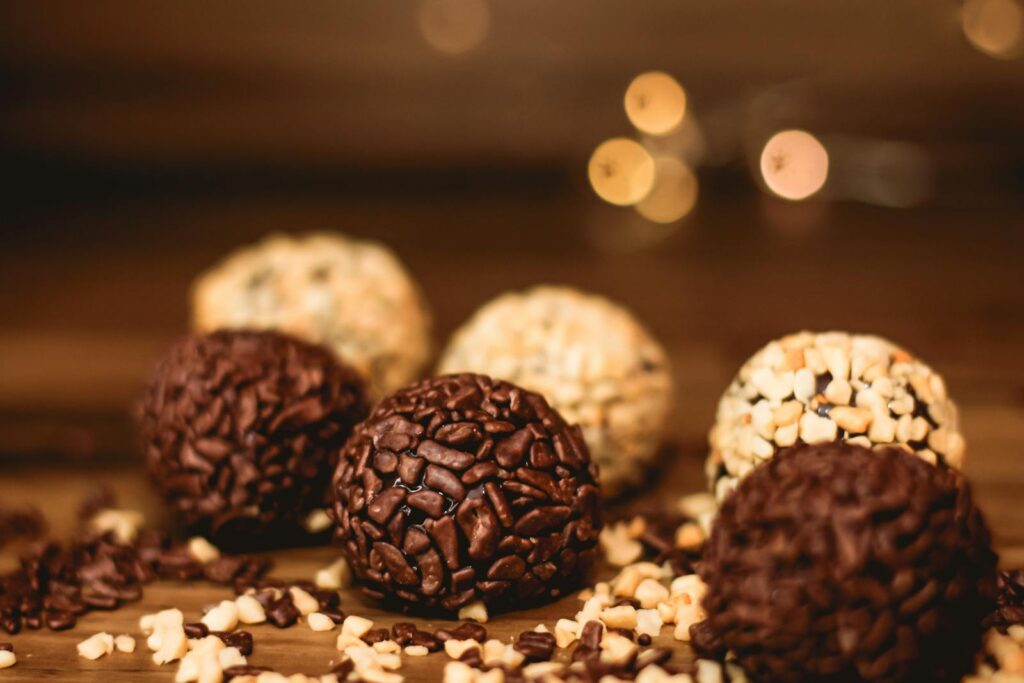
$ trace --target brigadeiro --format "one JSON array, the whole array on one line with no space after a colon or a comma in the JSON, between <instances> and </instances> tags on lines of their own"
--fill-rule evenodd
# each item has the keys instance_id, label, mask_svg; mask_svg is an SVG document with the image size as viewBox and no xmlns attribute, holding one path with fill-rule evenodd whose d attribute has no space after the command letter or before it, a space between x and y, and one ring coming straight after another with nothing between
<instances>
[{"instance_id":1,"label":"brigadeiro","mask_svg":"<svg viewBox=\"0 0 1024 683\"><path fill-rule=\"evenodd\" d=\"M708 587L703 603L716 646L732 652L750 677L758 681L902 681L957 680L970 666L979 646L983 619L994 606L996 555L991 551L989 533L964 480L954 469L938 468L893 447L876 451L846 443L793 446L752 472L724 502L703 555L701 573Z\"/></svg>"},{"instance_id":2,"label":"brigadeiro","mask_svg":"<svg viewBox=\"0 0 1024 683\"><path fill-rule=\"evenodd\" d=\"M452 337L439 362L439 372L477 372L509 381L544 395L565 419L580 426L595 463L600 467L602 490L607 497L639 484L656 460L671 406L674 381L665 350L629 310L603 297L566 287L540 286L521 292L506 292L483 306Z\"/></svg>"},{"instance_id":3,"label":"brigadeiro","mask_svg":"<svg viewBox=\"0 0 1024 683\"><path fill-rule=\"evenodd\" d=\"M823 443L841 440L868 447L895 446L936 465L962 468L965 444L958 425L958 409L948 394L943 378L926 364L892 342L876 336L841 332L814 333L802 331L768 343L745 363L719 402L715 424L710 433L710 452L705 469L719 501L755 467L771 458L778 450L800 443Z\"/></svg>"},{"instance_id":4,"label":"brigadeiro","mask_svg":"<svg viewBox=\"0 0 1024 683\"><path fill-rule=\"evenodd\" d=\"M403 607L453 611L477 599L497 607L557 598L571 589L592 562L600 526L598 476L578 427L568 425L540 395L483 375L461 374L428 379L405 388L383 401L366 421L359 425L345 446L334 479L336 532L344 553L367 594Z\"/></svg>"},{"instance_id":5,"label":"brigadeiro","mask_svg":"<svg viewBox=\"0 0 1024 683\"><path fill-rule=\"evenodd\" d=\"M203 273L194 283L192 301L194 329L204 332L222 328L272 329L329 347L367 379L369 392L377 399L419 377L431 354L431 318L420 288L394 252L383 244L335 233L316 233L295 236L275 235L229 254L220 264Z\"/></svg>"},{"instance_id":6,"label":"brigadeiro","mask_svg":"<svg viewBox=\"0 0 1024 683\"><path fill-rule=\"evenodd\" d=\"M139 436L150 474L172 508L190 525L229 544L234 539L244 543L288 528L314 508L323 505L338 451L353 427L368 414L362 379L326 349L275 332L255 331L221 331L187 337L175 344L156 367L136 407Z\"/></svg>"}]
</instances>

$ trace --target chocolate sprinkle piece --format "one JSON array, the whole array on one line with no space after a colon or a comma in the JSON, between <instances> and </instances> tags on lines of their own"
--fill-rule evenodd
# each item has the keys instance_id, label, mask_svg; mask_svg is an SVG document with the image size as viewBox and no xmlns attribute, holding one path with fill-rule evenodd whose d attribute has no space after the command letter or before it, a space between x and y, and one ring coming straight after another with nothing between
<instances>
[{"instance_id":1,"label":"chocolate sprinkle piece","mask_svg":"<svg viewBox=\"0 0 1024 683\"><path fill-rule=\"evenodd\" d=\"M980 643L982 619L994 605L996 560L983 518L973 502L969 486L955 470L936 467L896 449L873 450L842 443L788 448L747 476L723 504L700 566L708 591L703 603L713 635L706 638L700 627L693 632L695 645L732 652L753 681L901 681L956 680L969 669Z\"/></svg>"},{"instance_id":2,"label":"chocolate sprinkle piece","mask_svg":"<svg viewBox=\"0 0 1024 683\"><path fill-rule=\"evenodd\" d=\"M151 476L171 506L198 532L214 537L222 547L227 542L250 544L255 538L271 545L284 539L270 530L291 531L308 511L322 504L337 452L353 428L367 413L362 380L328 350L274 332L222 331L190 336L178 342L158 364L136 408L140 441Z\"/></svg>"},{"instance_id":3,"label":"chocolate sprinkle piece","mask_svg":"<svg viewBox=\"0 0 1024 683\"><path fill-rule=\"evenodd\" d=\"M368 596L385 596L402 608L438 609L450 612L477 599L499 606L519 605L563 596L592 563L600 524L597 476L578 427L569 427L541 396L484 376L467 374L438 377L416 383L385 399L355 431L343 449L333 482L336 537ZM532 449L544 447L555 455L542 467L528 458Z\"/></svg>"}]
</instances>

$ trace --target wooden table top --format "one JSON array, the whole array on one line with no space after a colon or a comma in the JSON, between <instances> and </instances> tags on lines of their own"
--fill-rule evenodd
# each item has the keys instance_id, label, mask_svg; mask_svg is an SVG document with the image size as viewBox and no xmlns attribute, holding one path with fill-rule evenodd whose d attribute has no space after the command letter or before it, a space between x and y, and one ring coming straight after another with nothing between
<instances>
[{"instance_id":1,"label":"wooden table top","mask_svg":"<svg viewBox=\"0 0 1024 683\"><path fill-rule=\"evenodd\" d=\"M0 295L0 501L7 506L31 501L45 511L57 538L69 534L77 501L98 481L114 486L122 505L143 510L152 525L169 521L138 469L124 410L151 361L185 326L188 279L227 249L276 228L339 226L390 241L420 279L436 313L438 343L482 301L504 289L544 281L572 284L604 293L630 306L670 350L679 391L658 485L642 493L669 499L701 489L705 439L717 398L743 359L771 338L802 328L839 328L883 334L911 348L944 374L961 407L968 443L967 466L1005 566L1024 566L1024 464L1021 459L1024 428L1024 300L1019 261L1024 239L1017 217L1007 212L947 208L898 212L855 207L710 200L681 229L662 238L638 230L621 211L599 209L567 193L514 199L491 196L479 201L367 198L210 200L34 214L21 220L23 238L0 255L0 269L7 279ZM140 614L175 605L196 619L201 606L229 596L225 587L161 583L147 588L142 601L113 613L88 615L72 632L29 632L13 637L19 664L0 673L0 680L169 681L175 668L152 665L144 645L133 655L116 654L91 663L76 656L75 643L98 631L135 634ZM324 673L336 658L335 633L314 633L302 624L284 631L257 625L253 663L285 672ZM499 639L575 613L579 603L571 596L555 604L500 616L486 626ZM330 547L274 552L277 576L306 579L336 555ZM439 681L445 654L408 659L402 672L411 681ZM396 619L346 591L343 608L389 625ZM665 631L662 641L676 645L680 662L690 654ZM14 559L9 548L0 554L6 569Z\"/></svg>"}]
</instances>

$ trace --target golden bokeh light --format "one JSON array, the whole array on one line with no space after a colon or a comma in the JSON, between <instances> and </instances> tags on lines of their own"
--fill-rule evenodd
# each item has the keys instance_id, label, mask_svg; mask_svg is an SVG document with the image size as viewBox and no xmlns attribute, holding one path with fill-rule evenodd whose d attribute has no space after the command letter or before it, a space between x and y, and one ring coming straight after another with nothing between
<instances>
[{"instance_id":1,"label":"golden bokeh light","mask_svg":"<svg viewBox=\"0 0 1024 683\"><path fill-rule=\"evenodd\" d=\"M780 197L791 200L801 200L811 196L821 189L828 177L829 159L825 148L812 134L799 130L787 130L774 134L763 148L760 160L760 170L765 183L769 190Z\"/></svg>"},{"instance_id":2,"label":"golden bokeh light","mask_svg":"<svg viewBox=\"0 0 1024 683\"><path fill-rule=\"evenodd\" d=\"M687 98L682 86L669 74L657 70L638 75L630 84L627 89L624 102L626 113L632 124L641 132L652 135L664 135L676 128L683 119L686 111Z\"/></svg>"},{"instance_id":3,"label":"golden bokeh light","mask_svg":"<svg viewBox=\"0 0 1024 683\"><path fill-rule=\"evenodd\" d=\"M588 165L588 176L593 189L601 198L610 203L622 206L635 204L646 197L653 187L655 179L655 162L645 148L635 141L625 138L614 138L604 142L593 152Z\"/></svg>"},{"instance_id":4,"label":"golden bokeh light","mask_svg":"<svg viewBox=\"0 0 1024 683\"><path fill-rule=\"evenodd\" d=\"M1024 46L1024 7L1019 0L965 0L962 11L963 30L968 40L978 49L992 56L1006 59L1018 56L1022 53Z\"/></svg>"},{"instance_id":5,"label":"golden bokeh light","mask_svg":"<svg viewBox=\"0 0 1024 683\"><path fill-rule=\"evenodd\" d=\"M689 214L695 206L698 193L698 183L695 174L683 162L671 157L661 157L655 160L655 178L653 187L646 197L636 204L635 208L639 214L651 221L658 223L670 223L679 220Z\"/></svg>"},{"instance_id":6,"label":"golden bokeh light","mask_svg":"<svg viewBox=\"0 0 1024 683\"><path fill-rule=\"evenodd\" d=\"M420 31L427 43L437 50L449 54L461 54L473 49L483 42L487 35L490 24L490 8L485 0L421 0L419 8L419 25Z\"/></svg>"}]
</instances>

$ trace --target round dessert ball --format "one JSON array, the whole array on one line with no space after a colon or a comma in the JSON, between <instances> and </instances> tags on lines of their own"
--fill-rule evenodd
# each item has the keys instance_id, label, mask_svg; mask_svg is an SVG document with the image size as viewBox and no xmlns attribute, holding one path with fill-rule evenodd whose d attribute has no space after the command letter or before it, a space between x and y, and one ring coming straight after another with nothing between
<instances>
[{"instance_id":1,"label":"round dessert ball","mask_svg":"<svg viewBox=\"0 0 1024 683\"><path fill-rule=\"evenodd\" d=\"M336 533L348 561L367 594L403 607L454 611L476 599L497 607L556 598L573 588L592 562L601 522L596 471L578 428L568 424L540 395L483 375L461 374L428 379L405 388L384 400L354 432L343 449L334 479Z\"/></svg>"},{"instance_id":2,"label":"round dessert ball","mask_svg":"<svg viewBox=\"0 0 1024 683\"><path fill-rule=\"evenodd\" d=\"M798 443L821 443L842 440L867 447L894 446L913 453L930 463L961 468L965 443L958 426L958 410L947 394L944 379L929 367L895 344L876 336L838 332L820 333L800 332L769 343L745 363L719 402L715 424L710 433L710 453L705 470L719 501L757 465L773 457L778 450Z\"/></svg>"},{"instance_id":3,"label":"round dessert ball","mask_svg":"<svg viewBox=\"0 0 1024 683\"><path fill-rule=\"evenodd\" d=\"M378 243L354 239L343 235L322 233L296 237L276 235L232 253L218 265L201 275L194 284L192 298L194 327L201 332L224 328L274 329L332 349L367 379L371 393L380 398L420 376L431 354L431 321L418 286L392 251Z\"/></svg>"},{"instance_id":4,"label":"round dessert ball","mask_svg":"<svg viewBox=\"0 0 1024 683\"><path fill-rule=\"evenodd\" d=\"M327 349L269 331L218 331L210 334L189 336L176 343L156 367L137 405L136 416L140 441L151 476L171 507L191 526L226 543L236 538L245 542L279 529L288 530L314 507L323 507L338 451L354 426L368 414L362 378Z\"/></svg>"},{"instance_id":5,"label":"round dessert ball","mask_svg":"<svg viewBox=\"0 0 1024 683\"><path fill-rule=\"evenodd\" d=\"M935 467L894 447L874 451L850 443L793 446L752 472L724 502L703 555L700 572L708 587L703 603L711 631L725 649L734 653L752 681L955 681L970 668L981 639L982 619L994 605L996 559L984 520L972 501L970 488L956 470Z\"/></svg>"},{"instance_id":6,"label":"round dessert ball","mask_svg":"<svg viewBox=\"0 0 1024 683\"><path fill-rule=\"evenodd\" d=\"M603 492L610 496L640 482L657 454L671 405L672 377L665 351L627 310L601 297L563 287L541 286L522 292L506 293L484 305L454 334L439 362L439 372L477 372L500 378L544 395L566 420L581 427L594 461L598 464Z\"/></svg>"}]
</instances>

